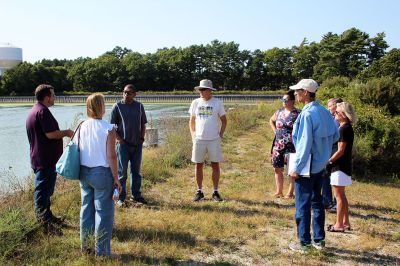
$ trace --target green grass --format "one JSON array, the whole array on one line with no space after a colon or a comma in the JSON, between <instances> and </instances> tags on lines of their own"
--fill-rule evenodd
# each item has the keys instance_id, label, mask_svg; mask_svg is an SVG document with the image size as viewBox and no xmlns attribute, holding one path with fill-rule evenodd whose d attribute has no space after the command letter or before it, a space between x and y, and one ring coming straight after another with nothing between
<instances>
[{"instance_id":1,"label":"green grass","mask_svg":"<svg viewBox=\"0 0 400 266\"><path fill-rule=\"evenodd\" d=\"M353 231L343 234L326 233L327 247L323 252L315 251L307 256L292 253L288 248L288 243L296 238L293 200L273 199L274 185L273 170L270 163L269 152L273 136L268 124L268 119L280 103L262 104L253 107L238 107L228 112L228 126L223 144L224 160L221 171L220 192L225 201L218 203L211 201L212 186L210 167L206 167L204 174L205 201L197 203L191 202L195 192L194 167L189 161L191 145L187 121L166 121L163 125L167 127L168 137L166 145L144 151L142 170L144 187L143 192L145 198L149 201L148 205L116 210L115 223L112 242L112 251L122 256L120 260L111 260L79 255L79 210L80 204L79 183L59 179L53 199L53 211L64 216L73 227L65 229L63 237L46 237L35 227L31 189L26 189L0 206L0 235L5 234L8 239L15 239L13 246L3 246L0 238L0 264L86 265L90 264L169 265L317 265L325 264L344 265L395 265L400 263L400 206L398 198L400 189L397 183L385 185L355 181L353 185L346 189L350 205L350 215ZM326 224L334 223L335 215L327 213Z\"/></svg>"}]
</instances>

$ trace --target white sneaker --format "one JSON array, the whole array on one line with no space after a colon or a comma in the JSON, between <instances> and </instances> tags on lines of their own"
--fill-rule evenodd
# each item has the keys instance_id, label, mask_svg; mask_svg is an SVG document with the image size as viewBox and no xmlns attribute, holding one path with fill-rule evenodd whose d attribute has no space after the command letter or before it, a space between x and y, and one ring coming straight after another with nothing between
<instances>
[{"instance_id":1,"label":"white sneaker","mask_svg":"<svg viewBox=\"0 0 400 266\"><path fill-rule=\"evenodd\" d=\"M300 244L295 242L291 242L289 245L289 249L290 249L296 252L303 254L305 254L311 251L311 245L300 245Z\"/></svg>"},{"instance_id":2,"label":"white sneaker","mask_svg":"<svg viewBox=\"0 0 400 266\"><path fill-rule=\"evenodd\" d=\"M325 240L320 240L322 241L316 242L312 241L312 245L315 249L320 250L324 249L325 245Z\"/></svg>"},{"instance_id":3,"label":"white sneaker","mask_svg":"<svg viewBox=\"0 0 400 266\"><path fill-rule=\"evenodd\" d=\"M118 207L122 208L126 207L126 205L124 201L119 200L115 203Z\"/></svg>"}]
</instances>

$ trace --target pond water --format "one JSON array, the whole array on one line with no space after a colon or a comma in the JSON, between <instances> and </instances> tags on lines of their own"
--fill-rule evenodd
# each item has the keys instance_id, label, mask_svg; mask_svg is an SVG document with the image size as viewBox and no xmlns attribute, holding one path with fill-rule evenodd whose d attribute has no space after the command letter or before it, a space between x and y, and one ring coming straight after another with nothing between
<instances>
[{"instance_id":1,"label":"pond water","mask_svg":"<svg viewBox=\"0 0 400 266\"><path fill-rule=\"evenodd\" d=\"M23 178L31 174L29 154L29 145L26 133L25 122L27 115L32 106L16 106L14 107L0 107L0 186L5 183L4 179L11 175L17 178ZM144 104L148 121L149 123L152 119L155 123L160 117L188 117L189 104ZM86 118L86 110L84 105L54 105L50 110L59 123L60 129L65 129L71 126L76 116L81 112ZM113 105L107 105L104 120L109 120L110 112Z\"/></svg>"}]
</instances>

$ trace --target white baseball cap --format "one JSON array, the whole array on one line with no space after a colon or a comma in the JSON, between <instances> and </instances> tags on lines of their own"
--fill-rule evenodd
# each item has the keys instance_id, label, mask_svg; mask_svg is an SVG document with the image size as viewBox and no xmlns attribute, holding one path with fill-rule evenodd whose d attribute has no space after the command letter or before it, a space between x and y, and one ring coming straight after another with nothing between
<instances>
[{"instance_id":1,"label":"white baseball cap","mask_svg":"<svg viewBox=\"0 0 400 266\"><path fill-rule=\"evenodd\" d=\"M302 79L295 85L289 87L291 91L292 90L296 90L303 89L308 91L312 93L315 93L319 87L317 82L315 80L311 79Z\"/></svg>"}]
</instances>

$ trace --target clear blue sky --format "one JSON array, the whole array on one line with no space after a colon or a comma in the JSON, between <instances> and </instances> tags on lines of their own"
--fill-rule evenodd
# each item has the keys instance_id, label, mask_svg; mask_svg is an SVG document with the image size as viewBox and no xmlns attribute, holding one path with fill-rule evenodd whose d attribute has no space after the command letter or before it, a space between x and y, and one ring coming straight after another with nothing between
<instances>
[{"instance_id":1,"label":"clear blue sky","mask_svg":"<svg viewBox=\"0 0 400 266\"><path fill-rule=\"evenodd\" d=\"M52 0L0 0L0 42L9 42L23 49L24 61L33 62L44 58L73 59L79 57L96 57L118 46L125 47L141 53L154 52L159 48L168 47L185 47L195 44L206 44L215 39L227 42L233 41L240 44L240 49L254 50L256 49L267 50L274 47L284 48L299 44L305 36L310 41L319 42L324 34L330 31L339 34L351 27L355 27L373 36L382 31L386 33L386 40L391 48L400 48L400 0L394 0L301 0L167 0Z\"/></svg>"}]
</instances>

